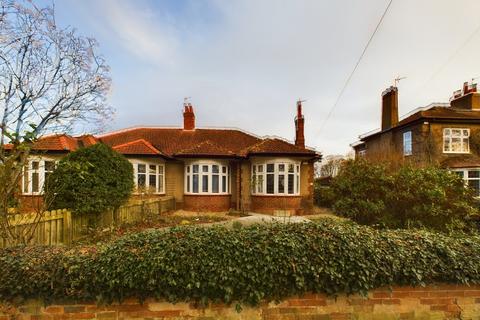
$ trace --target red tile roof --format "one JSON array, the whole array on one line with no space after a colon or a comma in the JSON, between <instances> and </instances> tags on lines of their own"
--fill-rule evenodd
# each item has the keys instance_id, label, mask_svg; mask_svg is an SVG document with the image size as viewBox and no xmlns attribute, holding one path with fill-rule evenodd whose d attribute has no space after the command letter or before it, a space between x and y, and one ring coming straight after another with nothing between
<instances>
[{"instance_id":1,"label":"red tile roof","mask_svg":"<svg viewBox=\"0 0 480 320\"><path fill-rule=\"evenodd\" d=\"M122 154L127 155L164 155L147 141L143 139L139 139L137 140L118 145L112 147L112 149Z\"/></svg>"},{"instance_id":2,"label":"red tile roof","mask_svg":"<svg viewBox=\"0 0 480 320\"><path fill-rule=\"evenodd\" d=\"M300 147L286 141L276 138L260 138L237 129L206 129L184 130L180 128L144 128L140 127L118 131L95 137L91 135L72 137L64 134L47 136L35 143L34 149L42 151L60 151L65 152L74 151L81 147L90 145L100 142L107 144L120 153L127 155L158 155L166 157L246 157L252 155L276 155L303 156L315 158L320 156L314 151Z\"/></svg>"},{"instance_id":3,"label":"red tile roof","mask_svg":"<svg viewBox=\"0 0 480 320\"><path fill-rule=\"evenodd\" d=\"M210 140L203 141L199 144L192 147L181 150L175 153L175 156L180 157L190 157L207 156L230 157L235 157L236 155L235 153L215 143Z\"/></svg>"},{"instance_id":4,"label":"red tile roof","mask_svg":"<svg viewBox=\"0 0 480 320\"><path fill-rule=\"evenodd\" d=\"M298 155L300 156L305 155L307 156L316 154L315 152L308 149L303 148L287 142L281 139L275 138L266 138L247 148L242 150L242 154L247 155L258 155L262 154L277 155Z\"/></svg>"}]
</instances>

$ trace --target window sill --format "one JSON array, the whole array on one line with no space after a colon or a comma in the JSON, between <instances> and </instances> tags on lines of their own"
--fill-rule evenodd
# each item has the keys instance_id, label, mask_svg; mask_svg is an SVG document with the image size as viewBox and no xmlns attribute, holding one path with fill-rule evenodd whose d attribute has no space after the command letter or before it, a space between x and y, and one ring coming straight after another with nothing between
<instances>
[{"instance_id":1,"label":"window sill","mask_svg":"<svg viewBox=\"0 0 480 320\"><path fill-rule=\"evenodd\" d=\"M447 151L443 151L444 154L470 154L470 152L459 152Z\"/></svg>"},{"instance_id":2,"label":"window sill","mask_svg":"<svg viewBox=\"0 0 480 320\"><path fill-rule=\"evenodd\" d=\"M191 196L231 196L231 193L186 193L185 191L184 195Z\"/></svg>"},{"instance_id":3,"label":"window sill","mask_svg":"<svg viewBox=\"0 0 480 320\"><path fill-rule=\"evenodd\" d=\"M159 193L148 193L136 192L132 192L132 195L166 195L166 193L165 192Z\"/></svg>"},{"instance_id":4,"label":"window sill","mask_svg":"<svg viewBox=\"0 0 480 320\"><path fill-rule=\"evenodd\" d=\"M252 192L251 196L268 197L300 197L300 194L253 194Z\"/></svg>"}]
</instances>

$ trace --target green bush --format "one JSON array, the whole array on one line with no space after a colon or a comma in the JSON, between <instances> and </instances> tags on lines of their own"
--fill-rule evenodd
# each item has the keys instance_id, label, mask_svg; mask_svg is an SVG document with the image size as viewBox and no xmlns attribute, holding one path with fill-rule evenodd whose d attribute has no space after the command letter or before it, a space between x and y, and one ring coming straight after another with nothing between
<instances>
[{"instance_id":1,"label":"green bush","mask_svg":"<svg viewBox=\"0 0 480 320\"><path fill-rule=\"evenodd\" d=\"M343 293L364 293L374 288L392 285L406 285L417 286L435 283L480 284L480 237L460 235L452 236L424 231L404 230L380 230L351 223L341 223L326 219L318 223L259 225L235 229L220 227L205 228L181 227L164 230L153 230L128 236L99 248L79 248L23 247L0 250L0 300L15 301L32 298L47 301L82 301L95 300L108 303L122 300L129 297L166 299L171 302L185 301L257 304L261 300L279 300L308 292L324 292L331 295Z\"/></svg>"},{"instance_id":2,"label":"green bush","mask_svg":"<svg viewBox=\"0 0 480 320\"><path fill-rule=\"evenodd\" d=\"M58 166L48 179L46 186L47 193L51 187L56 193L52 206L53 209L62 208L67 208L72 209L74 213L80 213L95 214L103 212L109 209L118 207L124 203L129 197L133 189L133 170L132 166L124 156L116 152L106 145L100 143L89 147L83 148L69 154L60 161Z\"/></svg>"},{"instance_id":3,"label":"green bush","mask_svg":"<svg viewBox=\"0 0 480 320\"><path fill-rule=\"evenodd\" d=\"M455 174L437 167L417 168L406 165L393 172L383 165L369 163L363 160L354 160L345 163L332 185L335 200L334 207L336 212L363 224L378 224L393 228L424 227L442 231L461 230L466 230L470 229L478 213L473 195L469 189L464 187L463 181Z\"/></svg>"},{"instance_id":4,"label":"green bush","mask_svg":"<svg viewBox=\"0 0 480 320\"><path fill-rule=\"evenodd\" d=\"M334 194L332 189L330 186L326 186L322 185L316 180L314 184L314 202L316 206L331 208L334 202Z\"/></svg>"}]
</instances>

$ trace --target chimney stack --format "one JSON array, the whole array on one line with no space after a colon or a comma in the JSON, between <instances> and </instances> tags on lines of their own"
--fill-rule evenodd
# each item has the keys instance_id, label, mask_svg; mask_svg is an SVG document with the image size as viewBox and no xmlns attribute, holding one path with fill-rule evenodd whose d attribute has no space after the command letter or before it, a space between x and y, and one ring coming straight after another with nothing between
<instances>
[{"instance_id":1,"label":"chimney stack","mask_svg":"<svg viewBox=\"0 0 480 320\"><path fill-rule=\"evenodd\" d=\"M295 118L295 128L296 132L295 137L295 145L300 147L305 148L304 127L304 117L302 113L302 101L300 100L298 101L297 102L297 115Z\"/></svg>"},{"instance_id":2,"label":"chimney stack","mask_svg":"<svg viewBox=\"0 0 480 320\"><path fill-rule=\"evenodd\" d=\"M184 105L183 118L184 116L184 130L194 130L195 128L195 115L193 110L193 106L189 102L185 102Z\"/></svg>"},{"instance_id":3,"label":"chimney stack","mask_svg":"<svg viewBox=\"0 0 480 320\"><path fill-rule=\"evenodd\" d=\"M471 83L465 82L463 86L463 90L458 90L454 92L453 96L450 101L451 108L455 108L471 110L476 110L480 109L480 95L477 91L477 83Z\"/></svg>"},{"instance_id":4,"label":"chimney stack","mask_svg":"<svg viewBox=\"0 0 480 320\"><path fill-rule=\"evenodd\" d=\"M381 129L382 131L387 130L397 125L399 121L398 110L398 88L394 86L391 86L382 93L382 116Z\"/></svg>"}]
</instances>

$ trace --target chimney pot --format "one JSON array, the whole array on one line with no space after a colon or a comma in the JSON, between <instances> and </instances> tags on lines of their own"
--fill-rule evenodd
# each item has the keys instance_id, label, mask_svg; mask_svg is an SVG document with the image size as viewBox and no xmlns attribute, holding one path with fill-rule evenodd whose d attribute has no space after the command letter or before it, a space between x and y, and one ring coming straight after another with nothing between
<instances>
[{"instance_id":1,"label":"chimney pot","mask_svg":"<svg viewBox=\"0 0 480 320\"><path fill-rule=\"evenodd\" d=\"M450 104L452 108L464 109L469 110L480 110L480 93L477 93L477 86L475 82L469 85L467 81L463 85L463 90L455 91L453 96L451 99Z\"/></svg>"}]
</instances>

